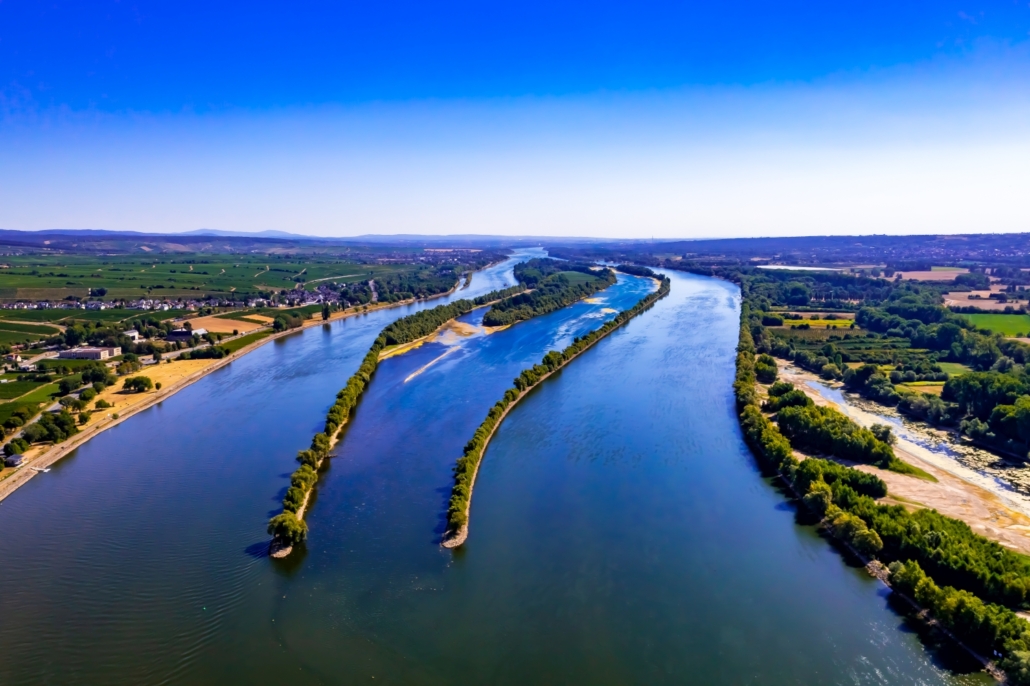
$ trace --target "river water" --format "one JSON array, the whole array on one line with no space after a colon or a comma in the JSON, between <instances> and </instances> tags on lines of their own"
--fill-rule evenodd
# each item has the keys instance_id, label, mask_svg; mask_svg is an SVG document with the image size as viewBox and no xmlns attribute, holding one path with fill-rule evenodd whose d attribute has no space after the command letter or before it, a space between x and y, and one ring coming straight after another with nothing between
<instances>
[{"instance_id":1,"label":"river water","mask_svg":"<svg viewBox=\"0 0 1030 686\"><path fill-rule=\"evenodd\" d=\"M730 396L740 297L732 284L673 272L672 294L537 388L508 416L487 452L473 498L470 541L455 553L439 547L454 460L480 420L521 369L639 299L654 282L627 276L594 299L493 334L450 335L381 364L317 490L309 516L310 540L286 561L269 560L264 526L285 490L298 451L320 427L325 411L383 324L407 311L386 311L310 329L265 346L100 436L0 503L0 684L266 683L271 684L685 684L989 684L982 675L946 672L888 607L884 587L843 561L759 474L740 436ZM511 262L477 275L463 297L487 292L510 281ZM474 330L483 311L462 318Z\"/></svg>"}]
</instances>

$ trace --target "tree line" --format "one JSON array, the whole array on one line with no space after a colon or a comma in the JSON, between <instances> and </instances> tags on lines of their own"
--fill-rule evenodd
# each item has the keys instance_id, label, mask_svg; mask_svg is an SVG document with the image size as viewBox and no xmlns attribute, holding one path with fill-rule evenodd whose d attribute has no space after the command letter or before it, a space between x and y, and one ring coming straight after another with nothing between
<instances>
[{"instance_id":1,"label":"tree line","mask_svg":"<svg viewBox=\"0 0 1030 686\"><path fill-rule=\"evenodd\" d=\"M475 478L485 450L494 431L510 407L521 399L525 394L542 380L562 367L584 350L614 330L650 307L659 299L666 296L670 291L671 283L668 277L661 277L661 283L659 288L636 303L632 308L622 311L614 318L588 334L574 339L573 343L561 351L548 351L540 363L522 371L513 381L513 387L506 390L501 399L488 411L487 416L464 447L462 456L457 460L454 470L454 481L447 512L449 538L455 538L467 526L469 505ZM646 276L658 276L652 272Z\"/></svg>"},{"instance_id":2,"label":"tree line","mask_svg":"<svg viewBox=\"0 0 1030 686\"><path fill-rule=\"evenodd\" d=\"M910 514L904 507L878 504L875 499L887 495L887 487L879 478L820 458L796 459L790 439L760 410L756 385L756 348L751 330L750 305L745 299L742 308L734 390L744 438L763 466L776 471L800 498L805 507L820 517L822 530L864 555L888 562L892 587L925 607L938 622L975 648L1002 656L1000 664L1013 684L1030 684L1030 627L1011 610L1029 606L1030 559L977 534L965 523L926 508ZM784 414L805 412L812 406L800 400L789 384L778 383L765 409ZM826 447L824 429L817 427L794 434L799 438ZM876 452L866 437L854 440L857 450ZM833 417L832 427L854 438L860 431L842 429L843 422ZM789 434L804 422L787 423Z\"/></svg>"},{"instance_id":3,"label":"tree line","mask_svg":"<svg viewBox=\"0 0 1030 686\"><path fill-rule=\"evenodd\" d=\"M524 288L520 285L490 293L472 300L462 299L403 317L384 327L371 346L358 369L337 394L335 402L328 410L323 430L315 434L308 449L299 452L297 458L301 465L291 476L291 483L283 500L283 511L269 520L267 531L279 544L294 545L304 540L308 532L307 523L296 515L317 481L319 468L357 404L378 366L380 353L388 346L409 343L430 334L451 319L466 313L479 306L510 296Z\"/></svg>"},{"instance_id":4,"label":"tree line","mask_svg":"<svg viewBox=\"0 0 1030 686\"><path fill-rule=\"evenodd\" d=\"M569 263L543 258L537 258L515 266L515 276L518 281L533 290L507 298L494 305L484 316L483 324L487 326L499 326L508 325L560 309L614 284L617 278L615 272L608 268L598 271L592 270L590 265ZM563 272L582 273L592 277L588 280L572 282Z\"/></svg>"}]
</instances>

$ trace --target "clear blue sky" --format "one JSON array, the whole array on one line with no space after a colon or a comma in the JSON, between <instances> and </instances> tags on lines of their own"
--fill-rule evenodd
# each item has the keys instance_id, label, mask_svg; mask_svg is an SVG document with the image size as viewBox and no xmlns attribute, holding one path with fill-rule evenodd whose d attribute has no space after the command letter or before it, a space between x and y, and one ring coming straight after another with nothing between
<instances>
[{"instance_id":1,"label":"clear blue sky","mask_svg":"<svg viewBox=\"0 0 1030 686\"><path fill-rule=\"evenodd\" d=\"M1030 5L1027 0L990 2L482 3L364 3L35 2L0 0L0 151L0 226L7 228L103 228L171 231L205 227L242 230L279 229L304 233L445 232L690 236L1027 229L1030 216L1009 190L1023 184L1028 128Z\"/></svg>"}]
</instances>

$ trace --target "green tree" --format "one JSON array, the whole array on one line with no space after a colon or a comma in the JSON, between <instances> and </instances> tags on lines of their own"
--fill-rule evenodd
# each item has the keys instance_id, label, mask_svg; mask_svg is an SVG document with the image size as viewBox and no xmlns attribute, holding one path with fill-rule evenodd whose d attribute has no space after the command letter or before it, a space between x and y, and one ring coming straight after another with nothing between
<instances>
[{"instance_id":1,"label":"green tree","mask_svg":"<svg viewBox=\"0 0 1030 686\"><path fill-rule=\"evenodd\" d=\"M329 320L331 312L329 302L324 302L321 311L323 321Z\"/></svg>"},{"instance_id":2,"label":"green tree","mask_svg":"<svg viewBox=\"0 0 1030 686\"><path fill-rule=\"evenodd\" d=\"M153 382L149 377L143 376L135 376L124 379L123 388L130 392L144 392L153 388Z\"/></svg>"},{"instance_id":3,"label":"green tree","mask_svg":"<svg viewBox=\"0 0 1030 686\"><path fill-rule=\"evenodd\" d=\"M286 511L272 518L269 522L267 529L268 533L273 536L282 541L292 545L302 542L307 536L308 528L306 522L297 518L293 512Z\"/></svg>"}]
</instances>

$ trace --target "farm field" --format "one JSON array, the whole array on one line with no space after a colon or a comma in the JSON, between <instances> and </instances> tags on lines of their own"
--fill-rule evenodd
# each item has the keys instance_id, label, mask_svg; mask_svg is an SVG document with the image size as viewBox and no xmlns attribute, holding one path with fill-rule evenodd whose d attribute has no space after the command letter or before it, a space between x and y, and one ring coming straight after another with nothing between
<instances>
[{"instance_id":1,"label":"farm field","mask_svg":"<svg viewBox=\"0 0 1030 686\"><path fill-rule=\"evenodd\" d=\"M807 324L811 327L816 328L826 328L851 329L854 320L846 319L838 319L834 320L820 319L813 320L811 319L803 320L784 320L783 328L789 329L803 324ZM853 330L860 330L856 324Z\"/></svg>"},{"instance_id":2,"label":"farm field","mask_svg":"<svg viewBox=\"0 0 1030 686\"><path fill-rule=\"evenodd\" d=\"M976 326L1009 337L1019 337L1028 335L1030 331L1030 315L1022 314L1006 314L980 313L963 315Z\"/></svg>"},{"instance_id":3,"label":"farm field","mask_svg":"<svg viewBox=\"0 0 1030 686\"><path fill-rule=\"evenodd\" d=\"M912 382L897 384L897 388L904 388L919 393L928 393L936 395L940 395L943 392L944 382L935 382L928 381L924 382Z\"/></svg>"},{"instance_id":4,"label":"farm field","mask_svg":"<svg viewBox=\"0 0 1030 686\"><path fill-rule=\"evenodd\" d=\"M117 322L144 314L142 310L116 308L100 310L67 309L55 308L53 309L23 310L19 309L5 310L0 310L0 328L9 329L15 326L24 326L20 324L7 324L5 320L14 320L18 322L65 323L73 320L97 322ZM149 311L145 313L148 318L155 319L162 321L187 314L187 310L168 310L164 311Z\"/></svg>"},{"instance_id":5,"label":"farm field","mask_svg":"<svg viewBox=\"0 0 1030 686\"><path fill-rule=\"evenodd\" d=\"M947 362L939 362L938 364L943 372L947 373L952 376L958 376L969 372L972 370L967 366L961 363Z\"/></svg>"},{"instance_id":6,"label":"farm field","mask_svg":"<svg viewBox=\"0 0 1030 686\"><path fill-rule=\"evenodd\" d=\"M953 281L957 275L968 273L968 269L963 268L945 267L933 267L929 271L914 271L900 272L902 280L933 281Z\"/></svg>"},{"instance_id":7,"label":"farm field","mask_svg":"<svg viewBox=\"0 0 1030 686\"><path fill-rule=\"evenodd\" d=\"M566 277L571 285L576 285L586 283L593 281L596 277L581 272L569 271L559 272L558 275Z\"/></svg>"},{"instance_id":8,"label":"farm field","mask_svg":"<svg viewBox=\"0 0 1030 686\"><path fill-rule=\"evenodd\" d=\"M248 295L298 288L315 288L320 282L330 280L350 284L374 279L385 280L396 278L429 280L437 278L437 268L426 264L365 264L327 257L239 256L193 254L173 257L166 255L152 257L129 255L100 257L80 255L39 255L7 257L0 267L0 300L61 300L69 296L83 298L100 295L110 299L149 297L176 298L188 297ZM52 321L41 312L38 320Z\"/></svg>"}]
</instances>

